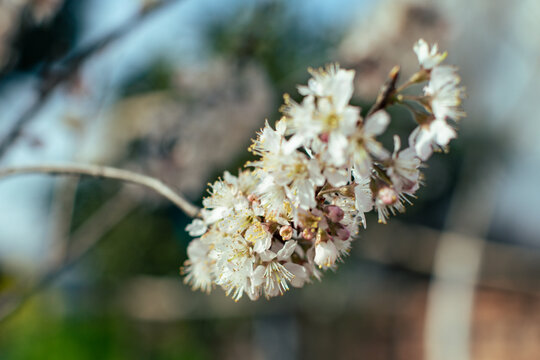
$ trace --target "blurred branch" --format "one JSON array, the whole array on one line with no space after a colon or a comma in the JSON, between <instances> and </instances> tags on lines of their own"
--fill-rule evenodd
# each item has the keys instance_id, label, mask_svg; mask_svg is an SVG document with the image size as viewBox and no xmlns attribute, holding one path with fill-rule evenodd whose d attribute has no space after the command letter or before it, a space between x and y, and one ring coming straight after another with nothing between
<instances>
[{"instance_id":1,"label":"blurred branch","mask_svg":"<svg viewBox=\"0 0 540 360\"><path fill-rule=\"evenodd\" d=\"M79 182L79 177L75 178L68 178L63 181L58 181L54 191L52 205L50 210L51 216L56 221L52 225L50 238L53 239L52 250L51 263L54 264L64 260L67 255L69 241L69 237L71 230L72 219L74 211L77 189Z\"/></svg>"},{"instance_id":2,"label":"blurred branch","mask_svg":"<svg viewBox=\"0 0 540 360\"><path fill-rule=\"evenodd\" d=\"M179 1L180 0L162 0L143 5L137 16L119 27L103 37L75 51L56 63L48 65L42 72L38 91L39 91L37 98L15 121L12 127L0 142L0 158L3 157L9 148L19 137L22 133L23 128L29 123L42 108L58 86L74 77L83 64L94 55L105 48L110 44L126 35L132 30L137 27L153 14L169 5Z\"/></svg>"},{"instance_id":3,"label":"blurred branch","mask_svg":"<svg viewBox=\"0 0 540 360\"><path fill-rule=\"evenodd\" d=\"M120 192L110 199L79 227L77 229L72 236L70 251L65 258L59 258L56 264L48 271L29 289L20 294L13 292L11 294L3 295L0 299L0 323L5 322L19 311L27 301L52 283L62 274L76 264L88 254L104 237L108 233L136 207L139 202L139 196L134 196L132 191L121 190Z\"/></svg>"},{"instance_id":4,"label":"blurred branch","mask_svg":"<svg viewBox=\"0 0 540 360\"><path fill-rule=\"evenodd\" d=\"M17 175L31 174L68 175L84 175L94 177L113 179L136 184L149 188L160 194L172 202L190 217L198 217L200 209L192 204L181 195L159 180L155 178L125 170L110 167L86 164L87 165L73 164L65 165L43 165L37 166L15 167L0 169L0 178Z\"/></svg>"}]
</instances>

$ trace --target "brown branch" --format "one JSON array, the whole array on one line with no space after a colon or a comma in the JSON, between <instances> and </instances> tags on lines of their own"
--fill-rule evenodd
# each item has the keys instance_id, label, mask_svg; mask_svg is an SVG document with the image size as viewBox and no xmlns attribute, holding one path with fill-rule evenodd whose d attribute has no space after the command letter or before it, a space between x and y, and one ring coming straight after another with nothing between
<instances>
[{"instance_id":1,"label":"brown branch","mask_svg":"<svg viewBox=\"0 0 540 360\"><path fill-rule=\"evenodd\" d=\"M377 97L376 101L373 105L368 112L366 116L367 117L380 110L385 108L388 105L391 98L395 92L396 88L395 87L399 76L400 70L400 66L394 66L389 73L388 78L381 88Z\"/></svg>"},{"instance_id":2,"label":"brown branch","mask_svg":"<svg viewBox=\"0 0 540 360\"><path fill-rule=\"evenodd\" d=\"M0 169L0 178L11 176L27 174L69 175L73 175L78 176L82 175L94 177L113 179L136 184L152 189L172 202L190 217L199 217L200 209L191 203L181 195L159 180L152 177L117 168L87 164L83 165L79 164L68 164L64 165L45 165L18 167L13 167Z\"/></svg>"},{"instance_id":3,"label":"brown branch","mask_svg":"<svg viewBox=\"0 0 540 360\"><path fill-rule=\"evenodd\" d=\"M38 86L38 94L35 101L15 120L14 124L8 132L0 142L0 158L5 155L9 148L21 135L25 126L30 123L43 107L58 86L73 78L82 65L94 55L105 48L110 44L126 35L159 10L179 0L162 0L151 6L143 7L136 17L99 39L73 52L57 62L49 65L42 73L41 83Z\"/></svg>"}]
</instances>

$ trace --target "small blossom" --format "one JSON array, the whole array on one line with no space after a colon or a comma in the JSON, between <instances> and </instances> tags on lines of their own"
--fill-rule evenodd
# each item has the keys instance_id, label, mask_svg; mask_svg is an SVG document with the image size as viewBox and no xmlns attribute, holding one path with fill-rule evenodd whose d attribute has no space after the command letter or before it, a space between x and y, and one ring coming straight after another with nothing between
<instances>
[{"instance_id":1,"label":"small blossom","mask_svg":"<svg viewBox=\"0 0 540 360\"><path fill-rule=\"evenodd\" d=\"M315 255L314 262L320 267L331 267L335 263L339 256L339 252L335 245L333 241L323 241L318 243L315 247Z\"/></svg>"},{"instance_id":2,"label":"small blossom","mask_svg":"<svg viewBox=\"0 0 540 360\"><path fill-rule=\"evenodd\" d=\"M400 197L399 193L392 188L388 186L383 186L377 191L377 195L374 204L378 214L378 219L379 223L386 224L388 219L390 215L394 215L399 212L400 213L404 212L405 208L403 204L404 198Z\"/></svg>"},{"instance_id":3,"label":"small blossom","mask_svg":"<svg viewBox=\"0 0 540 360\"><path fill-rule=\"evenodd\" d=\"M396 191L389 187L384 187L380 189L377 195L377 200L381 202L384 205L392 205L396 203L398 199Z\"/></svg>"},{"instance_id":4,"label":"small blossom","mask_svg":"<svg viewBox=\"0 0 540 360\"><path fill-rule=\"evenodd\" d=\"M366 227L366 221L364 213L370 212L373 207L373 197L372 192L370 188L370 178L369 177L365 178L360 178L357 180L357 184L354 188L354 195L356 210L361 218L364 228Z\"/></svg>"},{"instance_id":5,"label":"small blossom","mask_svg":"<svg viewBox=\"0 0 540 360\"><path fill-rule=\"evenodd\" d=\"M387 167L387 171L388 175L392 181L393 186L397 189L398 192L404 192L412 195L417 191L420 185L420 174L419 167L421 163L420 159L416 155L414 148L409 148L400 151L400 140L398 136L394 136L394 151L391 160Z\"/></svg>"},{"instance_id":6,"label":"small blossom","mask_svg":"<svg viewBox=\"0 0 540 360\"><path fill-rule=\"evenodd\" d=\"M208 246L198 239L193 239L188 246L187 253L190 260L187 261L183 270L187 275L184 282L191 284L194 290L200 289L206 292L210 292L214 279L211 262L208 256L209 250Z\"/></svg>"},{"instance_id":7,"label":"small blossom","mask_svg":"<svg viewBox=\"0 0 540 360\"><path fill-rule=\"evenodd\" d=\"M353 81L355 72L352 70L343 70L336 64L332 64L324 69L310 70L313 77L308 82L308 86L299 86L298 89L301 95L311 95L319 97L331 99L334 104L337 108L344 108L349 102L352 96L354 89Z\"/></svg>"},{"instance_id":8,"label":"small blossom","mask_svg":"<svg viewBox=\"0 0 540 360\"><path fill-rule=\"evenodd\" d=\"M291 285L295 287L302 287L307 282L309 282L309 274L307 270L304 266L290 262L288 262L283 265L293 276L293 277L290 281Z\"/></svg>"},{"instance_id":9,"label":"small blossom","mask_svg":"<svg viewBox=\"0 0 540 360\"><path fill-rule=\"evenodd\" d=\"M457 120L466 115L459 107L460 107L464 92L464 88L458 86L461 80L457 73L455 68L451 66L437 66L432 70L430 80L428 84L424 89L424 93L429 97L431 110L437 119L445 119L449 118Z\"/></svg>"},{"instance_id":10,"label":"small blossom","mask_svg":"<svg viewBox=\"0 0 540 360\"><path fill-rule=\"evenodd\" d=\"M377 136L383 133L390 122L390 118L387 112L380 110L367 118L361 128L360 126L352 137L348 147L348 151L351 158L352 167L362 178L370 175L372 164L372 156L378 159L385 159L390 155L375 138Z\"/></svg>"},{"instance_id":11,"label":"small blossom","mask_svg":"<svg viewBox=\"0 0 540 360\"><path fill-rule=\"evenodd\" d=\"M442 53L442 54L438 52L438 45L434 44L430 50L429 46L422 38L414 45L413 49L417 56L420 64L423 69L429 70L433 68L440 63L446 58L447 54L446 52Z\"/></svg>"},{"instance_id":12,"label":"small blossom","mask_svg":"<svg viewBox=\"0 0 540 360\"><path fill-rule=\"evenodd\" d=\"M409 137L409 145L414 148L417 156L424 161L430 157L434 149L445 148L451 140L457 137L456 131L442 119L433 118L426 123L420 125L413 131Z\"/></svg>"},{"instance_id":13,"label":"small blossom","mask_svg":"<svg viewBox=\"0 0 540 360\"><path fill-rule=\"evenodd\" d=\"M207 230L207 226L202 219L194 219L191 224L190 224L186 227L186 231L188 231L189 235L194 237L203 235Z\"/></svg>"},{"instance_id":14,"label":"small blossom","mask_svg":"<svg viewBox=\"0 0 540 360\"><path fill-rule=\"evenodd\" d=\"M253 244L254 251L260 253L270 248L272 239L272 234L266 229L264 227L260 222L256 221L248 227L244 236L244 237L249 243Z\"/></svg>"},{"instance_id":15,"label":"small blossom","mask_svg":"<svg viewBox=\"0 0 540 360\"><path fill-rule=\"evenodd\" d=\"M293 234L293 228L289 225L285 226L282 226L279 231L279 233L283 240L289 240L292 238Z\"/></svg>"}]
</instances>

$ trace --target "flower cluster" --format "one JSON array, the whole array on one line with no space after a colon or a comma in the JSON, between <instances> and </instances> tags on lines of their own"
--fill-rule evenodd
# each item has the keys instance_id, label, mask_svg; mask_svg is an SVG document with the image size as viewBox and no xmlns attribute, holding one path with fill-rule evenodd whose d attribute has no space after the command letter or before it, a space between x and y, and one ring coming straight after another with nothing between
<instances>
[{"instance_id":1,"label":"flower cluster","mask_svg":"<svg viewBox=\"0 0 540 360\"><path fill-rule=\"evenodd\" d=\"M249 149L258 157L236 176L226 172L222 178L211 185L210 196L204 199L200 219L195 219L187 228L191 236L199 236L188 245L188 259L183 268L188 283L194 288L209 292L215 285L219 285L237 301L246 293L253 301L263 295L267 298L283 294L290 286L299 287L322 276L322 270L335 267L337 261L348 253L353 239L360 227L366 227L365 213L376 210L379 222L386 223L390 215L404 211L421 184L420 165L436 150L446 147L456 133L449 120L457 120L465 115L459 108L463 92L455 67L441 64L446 55L438 52L436 45L430 48L422 39L414 47L421 69L397 89L394 81L384 94L384 100L362 117L360 108L350 105L353 89L354 71L341 69L336 64L317 70L310 70L312 76L307 85L297 87L303 98L299 104L286 95L282 111L283 117L272 127L267 123ZM409 136L409 147L402 150L400 138L395 134L393 153L385 148L376 138L385 132L391 120L384 108L392 104L403 105L411 110L419 126ZM421 95L414 96L401 93L412 84L426 82Z\"/></svg>"}]
</instances>

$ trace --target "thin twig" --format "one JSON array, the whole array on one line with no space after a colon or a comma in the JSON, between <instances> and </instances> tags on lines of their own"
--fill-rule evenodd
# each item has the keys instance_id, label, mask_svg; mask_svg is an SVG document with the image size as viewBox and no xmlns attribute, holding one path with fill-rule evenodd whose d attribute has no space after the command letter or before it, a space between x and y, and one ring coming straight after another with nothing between
<instances>
[{"instance_id":1,"label":"thin twig","mask_svg":"<svg viewBox=\"0 0 540 360\"><path fill-rule=\"evenodd\" d=\"M113 179L136 184L144 186L151 189L160 194L172 202L190 217L198 217L200 210L197 206L191 204L188 200L158 179L126 170L103 166L87 164L67 164L63 165L46 165L13 167L0 169L0 178L11 176L27 174L69 175L74 175L78 176L82 175L94 177Z\"/></svg>"},{"instance_id":2,"label":"thin twig","mask_svg":"<svg viewBox=\"0 0 540 360\"><path fill-rule=\"evenodd\" d=\"M142 8L136 17L99 39L75 51L59 61L48 66L42 73L41 83L38 86L39 93L33 103L15 120L14 124L8 132L0 142L0 158L5 155L10 146L16 141L23 132L23 128L32 121L46 103L57 87L72 78L86 61L113 42L121 38L138 26L153 14L167 5L172 4L179 0L162 0L154 5Z\"/></svg>"},{"instance_id":3,"label":"thin twig","mask_svg":"<svg viewBox=\"0 0 540 360\"><path fill-rule=\"evenodd\" d=\"M367 113L366 117L371 115L377 111L385 108L389 104L389 100L395 92L395 87L400 71L400 67L395 65L389 73L388 78L381 88L377 97L376 101Z\"/></svg>"},{"instance_id":4,"label":"thin twig","mask_svg":"<svg viewBox=\"0 0 540 360\"><path fill-rule=\"evenodd\" d=\"M50 237L53 241L53 246L51 260L50 264L55 264L60 262L66 258L68 251L69 239L74 211L79 178L68 178L63 181L59 181L54 191L52 205L50 210L51 218L55 220L51 228Z\"/></svg>"}]
</instances>

